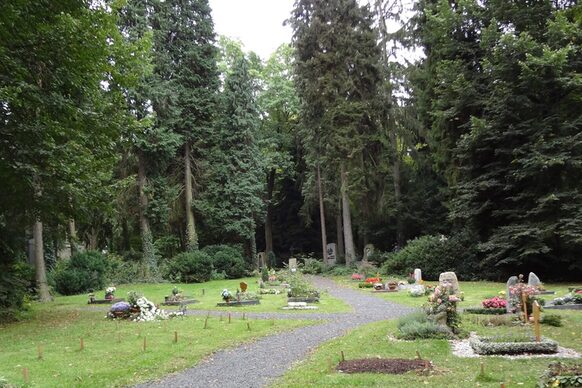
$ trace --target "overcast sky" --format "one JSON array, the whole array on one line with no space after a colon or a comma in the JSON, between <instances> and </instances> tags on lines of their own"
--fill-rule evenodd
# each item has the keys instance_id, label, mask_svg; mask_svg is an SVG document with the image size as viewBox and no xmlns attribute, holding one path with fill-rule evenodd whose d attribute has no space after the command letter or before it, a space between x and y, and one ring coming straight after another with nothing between
<instances>
[{"instance_id":1,"label":"overcast sky","mask_svg":"<svg viewBox=\"0 0 582 388\"><path fill-rule=\"evenodd\" d=\"M215 26L215 32L220 35L224 35L242 41L247 51L253 51L266 60L281 44L290 42L292 33L290 26L283 26L283 22L289 18L293 6L294 0L209 0Z\"/></svg>"}]
</instances>

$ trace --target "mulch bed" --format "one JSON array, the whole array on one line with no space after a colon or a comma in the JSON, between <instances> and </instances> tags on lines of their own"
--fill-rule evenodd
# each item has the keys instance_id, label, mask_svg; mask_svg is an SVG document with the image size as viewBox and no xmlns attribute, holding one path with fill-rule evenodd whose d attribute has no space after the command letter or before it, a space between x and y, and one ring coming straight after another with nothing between
<instances>
[{"instance_id":1,"label":"mulch bed","mask_svg":"<svg viewBox=\"0 0 582 388\"><path fill-rule=\"evenodd\" d=\"M411 371L423 371L432 369L431 361L419 359L355 359L353 360L341 361L337 367L337 370L346 373L378 373L399 374Z\"/></svg>"}]
</instances>

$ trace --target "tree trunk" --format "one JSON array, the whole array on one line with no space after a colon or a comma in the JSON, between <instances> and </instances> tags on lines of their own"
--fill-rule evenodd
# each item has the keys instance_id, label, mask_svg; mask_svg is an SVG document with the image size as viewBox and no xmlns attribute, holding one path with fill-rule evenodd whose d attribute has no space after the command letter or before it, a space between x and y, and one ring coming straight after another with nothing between
<instances>
[{"instance_id":1,"label":"tree trunk","mask_svg":"<svg viewBox=\"0 0 582 388\"><path fill-rule=\"evenodd\" d=\"M257 253L256 240L256 236L255 229L253 229L253 232L249 242L250 244L250 251L252 259L255 264L255 269L259 269L261 264L258 259Z\"/></svg>"},{"instance_id":2,"label":"tree trunk","mask_svg":"<svg viewBox=\"0 0 582 388\"><path fill-rule=\"evenodd\" d=\"M194 215L192 207L193 197L192 181L191 160L190 144L186 141L184 149L185 181L185 208L187 220L187 246L188 250L198 250L198 237L196 232Z\"/></svg>"},{"instance_id":3,"label":"tree trunk","mask_svg":"<svg viewBox=\"0 0 582 388\"><path fill-rule=\"evenodd\" d=\"M342 164L341 169L341 186L342 202L343 224L344 235L345 251L345 257L346 265L351 264L355 259L355 249L354 245L351 221L351 217L349 200L348 191L348 182L346 169L344 164Z\"/></svg>"},{"instance_id":4,"label":"tree trunk","mask_svg":"<svg viewBox=\"0 0 582 388\"><path fill-rule=\"evenodd\" d=\"M69 232L69 236L70 252L72 257L75 253L77 253L77 246L78 240L77 235L76 224L74 219L69 219L68 226Z\"/></svg>"},{"instance_id":5,"label":"tree trunk","mask_svg":"<svg viewBox=\"0 0 582 388\"><path fill-rule=\"evenodd\" d=\"M47 302L52 300L49 290L47 281L43 244L43 224L38 218L33 227L34 252L36 275L36 283L37 281L39 300L42 302Z\"/></svg>"},{"instance_id":6,"label":"tree trunk","mask_svg":"<svg viewBox=\"0 0 582 388\"><path fill-rule=\"evenodd\" d=\"M88 244L88 250L97 250L98 241L98 237L99 233L97 229L96 228L92 226L90 230L90 231L87 232Z\"/></svg>"},{"instance_id":7,"label":"tree trunk","mask_svg":"<svg viewBox=\"0 0 582 388\"><path fill-rule=\"evenodd\" d=\"M153 238L150 227L149 220L146 214L146 210L148 206L148 198L146 194L146 189L147 179L145 165L145 157L142 151L138 149L138 179L139 205L139 212L140 230L142 242L143 263L145 264L144 271L144 277L148 278L156 272L157 266L153 242Z\"/></svg>"},{"instance_id":8,"label":"tree trunk","mask_svg":"<svg viewBox=\"0 0 582 388\"><path fill-rule=\"evenodd\" d=\"M272 168L267 177L267 203L265 223L265 253L268 257L269 252L273 252L273 245L272 222L272 199L275 181L276 170Z\"/></svg>"},{"instance_id":9,"label":"tree trunk","mask_svg":"<svg viewBox=\"0 0 582 388\"><path fill-rule=\"evenodd\" d=\"M393 180L395 197L396 207L396 223L397 245L401 248L405 245L404 236L403 223L401 214L403 210L402 208L401 191L401 171L400 167L401 159L401 155L398 146L397 136L394 131L391 137L395 148L395 157L393 167Z\"/></svg>"},{"instance_id":10,"label":"tree trunk","mask_svg":"<svg viewBox=\"0 0 582 388\"><path fill-rule=\"evenodd\" d=\"M317 182L319 198L320 218L321 227L322 245L322 252L323 262L326 266L328 264L327 245L326 229L325 218L325 213L321 175L319 164L318 163L317 170Z\"/></svg>"},{"instance_id":11,"label":"tree trunk","mask_svg":"<svg viewBox=\"0 0 582 388\"><path fill-rule=\"evenodd\" d=\"M345 255L344 243L343 232L342 211L341 210L341 199L340 202L336 216L336 220L337 240L337 256L340 257L344 257Z\"/></svg>"}]
</instances>

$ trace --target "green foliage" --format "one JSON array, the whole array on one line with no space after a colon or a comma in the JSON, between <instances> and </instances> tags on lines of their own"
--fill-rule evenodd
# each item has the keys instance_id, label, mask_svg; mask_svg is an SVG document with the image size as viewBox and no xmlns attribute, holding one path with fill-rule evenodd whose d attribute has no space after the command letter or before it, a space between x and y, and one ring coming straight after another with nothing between
<instances>
[{"instance_id":1,"label":"green foliage","mask_svg":"<svg viewBox=\"0 0 582 388\"><path fill-rule=\"evenodd\" d=\"M187 283L199 283L208 281L211 277L213 268L211 256L207 253L202 251L194 251L181 253L172 258L167 267L167 276L173 281L179 281Z\"/></svg>"},{"instance_id":2,"label":"green foliage","mask_svg":"<svg viewBox=\"0 0 582 388\"><path fill-rule=\"evenodd\" d=\"M95 290L102 289L105 285L108 268L107 258L99 252L93 251L88 251L73 255L70 260L59 262L53 272L53 277L55 290L63 295L72 295L87 292L92 289Z\"/></svg>"},{"instance_id":3,"label":"green foliage","mask_svg":"<svg viewBox=\"0 0 582 388\"><path fill-rule=\"evenodd\" d=\"M261 278L263 282L267 282L269 278L269 272L266 266L263 266L261 270Z\"/></svg>"},{"instance_id":4,"label":"green foliage","mask_svg":"<svg viewBox=\"0 0 582 388\"><path fill-rule=\"evenodd\" d=\"M556 327L560 327L563 326L562 320L562 316L561 315L553 314L543 314L540 322L543 324Z\"/></svg>"},{"instance_id":5,"label":"green foliage","mask_svg":"<svg viewBox=\"0 0 582 388\"><path fill-rule=\"evenodd\" d=\"M290 289L288 293L288 297L299 297L306 298L319 297L319 291L313 288L313 287L304 277L301 273L297 272L293 273L289 272L288 275L284 278L286 282L290 285Z\"/></svg>"},{"instance_id":6,"label":"green foliage","mask_svg":"<svg viewBox=\"0 0 582 388\"><path fill-rule=\"evenodd\" d=\"M353 266L336 265L327 269L326 268L326 273L330 275L331 276L344 276L353 274L356 269L354 266Z\"/></svg>"},{"instance_id":7,"label":"green foliage","mask_svg":"<svg viewBox=\"0 0 582 388\"><path fill-rule=\"evenodd\" d=\"M463 310L465 313L474 314L497 315L501 315L507 312L505 308L467 308Z\"/></svg>"},{"instance_id":8,"label":"green foliage","mask_svg":"<svg viewBox=\"0 0 582 388\"><path fill-rule=\"evenodd\" d=\"M12 265L0 265L0 322L7 322L16 318L18 313L23 307L25 295L27 294L27 288L30 287L30 268L24 264L14 264Z\"/></svg>"},{"instance_id":9,"label":"green foliage","mask_svg":"<svg viewBox=\"0 0 582 388\"><path fill-rule=\"evenodd\" d=\"M319 260L315 258L308 257L304 259L303 267L301 271L306 274L321 274L323 271L324 266L322 262Z\"/></svg>"},{"instance_id":10,"label":"green foliage","mask_svg":"<svg viewBox=\"0 0 582 388\"><path fill-rule=\"evenodd\" d=\"M553 362L548 365L548 369L543 373L538 382L537 387L541 388L562 387L566 388L569 387L582 387L582 364L578 363Z\"/></svg>"},{"instance_id":11,"label":"green foliage","mask_svg":"<svg viewBox=\"0 0 582 388\"><path fill-rule=\"evenodd\" d=\"M211 245L203 248L202 251L208 254L212 260L214 270L218 273L224 273L227 278L232 279L244 277L247 271L247 266L242 253L242 248L239 246L235 247L227 245Z\"/></svg>"},{"instance_id":12,"label":"green foliage","mask_svg":"<svg viewBox=\"0 0 582 388\"><path fill-rule=\"evenodd\" d=\"M451 331L446 327L435 323L427 318L426 314L422 313L414 313L399 319L398 324L398 330L397 337L406 340L429 339L447 339L452 337Z\"/></svg>"},{"instance_id":13,"label":"green foliage","mask_svg":"<svg viewBox=\"0 0 582 388\"><path fill-rule=\"evenodd\" d=\"M416 268L422 268L423 279L432 280L438 280L440 273L450 271L456 272L459 277L468 278L472 278L477 271L475 267L471 268L471 263L474 263L474 257L469 249L457 238L447 238L444 236L423 236L408 242L406 246L398 252L388 254L387 258L382 267L382 273L389 274L409 275Z\"/></svg>"}]
</instances>

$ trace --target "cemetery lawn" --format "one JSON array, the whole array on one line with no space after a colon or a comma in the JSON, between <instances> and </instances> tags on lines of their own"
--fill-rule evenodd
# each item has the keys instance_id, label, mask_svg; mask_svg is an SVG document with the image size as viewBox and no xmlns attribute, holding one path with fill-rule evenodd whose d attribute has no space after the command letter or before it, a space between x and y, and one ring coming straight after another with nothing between
<instances>
[{"instance_id":1,"label":"cemetery lawn","mask_svg":"<svg viewBox=\"0 0 582 388\"><path fill-rule=\"evenodd\" d=\"M481 281L459 281L460 290L464 293L464 301L458 304L460 309L476 307L481 307L482 300L496 296L501 291L505 291L506 287L505 283ZM356 289L367 294L390 301L408 306L419 307L426 303L428 297L411 297L406 289L396 292L375 293L370 289L357 288L359 282L350 280L348 276L333 276L334 281L345 286ZM557 292L553 295L540 295L540 298L544 299L548 302L557 297L564 296L568 291L568 287L580 286L581 285L562 283L556 284L550 283L548 284L544 283L544 287L548 290ZM426 281L425 285L438 285L438 281Z\"/></svg>"},{"instance_id":2,"label":"cemetery lawn","mask_svg":"<svg viewBox=\"0 0 582 388\"><path fill-rule=\"evenodd\" d=\"M104 319L107 306L101 305L102 311L87 308L85 296L79 297L57 297L55 302L44 305L34 303L28 320L0 326L0 376L15 386L24 385L23 368L28 368L30 377L30 387L68 387L73 386L96 387L131 385L160 377L192 366L212 352L274 333L317 323L317 321L285 320L243 320L234 316L231 323L214 316L208 317L208 329L203 329L206 316L188 316L165 321L139 323ZM164 293L169 285L150 285ZM154 294L148 288L146 294L157 301ZM80 350L80 337L84 341L84 350ZM174 332L178 332L178 342L174 343ZM38 359L39 345L42 352L42 359ZM146 340L146 351L142 349Z\"/></svg>"},{"instance_id":3,"label":"cemetery lawn","mask_svg":"<svg viewBox=\"0 0 582 388\"><path fill-rule=\"evenodd\" d=\"M506 387L533 387L550 362L558 359L547 358L511 360L498 357L460 358L452 355L449 344L446 340L393 341L388 339L388 335L394 336L396 332L396 319L366 325L353 330L347 336L327 342L323 345L307 359L297 365L274 383L273 387L303 387L307 386L324 387L328 386L397 387L403 386L416 387L422 386L431 387L499 387L502 381ZM343 350L346 360L362 358L399 358L414 359L418 350L423 359L432 360L435 370L429 375L419 375L412 372L401 375L375 374L370 373L350 374L337 372L335 368L340 360ZM545 314L558 314L563 316L564 327L554 327L542 325L542 334L557 341L562 346L582 352L582 313L575 311L565 311L547 310ZM522 331L532 332L532 327L485 327L478 322L486 317L467 314L463 314L463 328L482 335L505 334L517 334ZM480 376L480 361L484 362L485 376Z\"/></svg>"},{"instance_id":4,"label":"cemetery lawn","mask_svg":"<svg viewBox=\"0 0 582 388\"><path fill-rule=\"evenodd\" d=\"M287 305L287 296L284 292L278 295L263 295L259 305L223 307L218 307L217 303L222 302L221 293L226 288L234 295L239 287L240 282L246 282L248 286L247 292L258 293L257 278L242 278L244 279L219 280L193 284L173 284L169 283L147 284L129 284L117 286L116 297L121 298L127 298L127 292L132 290L141 293L148 299L157 304L163 303L165 295L170 295L174 286L183 291L184 296L195 299L198 303L188 305L188 310L208 310L230 312L256 312L303 313L325 313L352 312L351 307L341 300L330 296L327 292L322 292L317 310L282 310L281 308ZM55 304L67 306L87 306L87 294L57 298ZM104 289L95 293L97 298L104 298ZM169 311L179 309L174 306L160 306Z\"/></svg>"}]
</instances>

